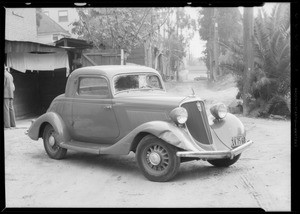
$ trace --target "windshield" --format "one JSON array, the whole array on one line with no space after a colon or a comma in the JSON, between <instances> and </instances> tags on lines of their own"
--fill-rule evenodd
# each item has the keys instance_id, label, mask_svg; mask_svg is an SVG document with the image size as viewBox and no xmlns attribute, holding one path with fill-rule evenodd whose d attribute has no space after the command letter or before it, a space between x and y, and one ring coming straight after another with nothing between
<instances>
[{"instance_id":1,"label":"windshield","mask_svg":"<svg viewBox=\"0 0 300 214\"><path fill-rule=\"evenodd\" d=\"M145 90L163 90L163 89L162 85L158 76L154 74L125 74L123 75L119 75L115 77L114 82L115 93L119 93L124 91Z\"/></svg>"}]
</instances>

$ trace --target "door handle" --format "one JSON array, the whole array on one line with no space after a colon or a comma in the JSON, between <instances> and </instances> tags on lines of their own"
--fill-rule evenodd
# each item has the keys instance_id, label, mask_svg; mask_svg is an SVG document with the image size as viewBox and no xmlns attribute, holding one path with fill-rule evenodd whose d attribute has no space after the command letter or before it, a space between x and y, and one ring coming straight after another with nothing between
<instances>
[{"instance_id":1,"label":"door handle","mask_svg":"<svg viewBox=\"0 0 300 214\"><path fill-rule=\"evenodd\" d=\"M108 110L112 109L112 105L108 105L104 107L104 109L108 109Z\"/></svg>"}]
</instances>

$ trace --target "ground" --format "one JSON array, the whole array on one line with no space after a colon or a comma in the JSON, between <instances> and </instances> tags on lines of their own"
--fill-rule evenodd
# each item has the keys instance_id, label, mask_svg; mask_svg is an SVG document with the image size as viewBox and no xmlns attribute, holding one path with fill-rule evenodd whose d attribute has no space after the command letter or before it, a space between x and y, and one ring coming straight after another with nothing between
<instances>
[{"instance_id":1,"label":"ground","mask_svg":"<svg viewBox=\"0 0 300 214\"><path fill-rule=\"evenodd\" d=\"M44 150L42 140L34 141L24 134L31 121L27 119L17 121L18 129L5 129L5 183L6 207L185 207L189 208L194 207L202 208L213 207L260 207L267 211L287 211L291 209L291 143L290 136L291 130L290 121L284 121L250 118L237 115L244 124L247 131L247 137L255 142L249 149L244 152L237 163L227 168L217 168L204 161L194 161L182 163L176 177L171 181L164 183L157 183L147 180L138 169L133 152L126 156L106 155L95 155L72 151L68 151L66 159L60 160L54 160L49 158ZM206 80L195 83L167 83L168 89L173 93L189 95L192 87L198 96L206 100L208 106L217 101L221 101L227 104L235 98L237 90L229 79L223 86L207 87Z\"/></svg>"}]
</instances>

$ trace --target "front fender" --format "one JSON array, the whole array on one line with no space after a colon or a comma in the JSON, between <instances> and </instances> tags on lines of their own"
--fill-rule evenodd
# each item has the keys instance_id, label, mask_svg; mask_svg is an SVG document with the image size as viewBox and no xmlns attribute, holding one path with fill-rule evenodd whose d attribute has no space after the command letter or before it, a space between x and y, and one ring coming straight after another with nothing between
<instances>
[{"instance_id":1,"label":"front fender","mask_svg":"<svg viewBox=\"0 0 300 214\"><path fill-rule=\"evenodd\" d=\"M212 135L214 140L214 145L217 149L218 150L222 150L225 148L229 148L231 149L232 138L234 137L241 136L246 136L246 131L243 124L242 123L235 115L228 113L226 117L224 119L218 120L215 119L213 125L211 125Z\"/></svg>"},{"instance_id":2,"label":"front fender","mask_svg":"<svg viewBox=\"0 0 300 214\"><path fill-rule=\"evenodd\" d=\"M45 123L49 123L54 129L57 135L55 139L59 142L57 143L66 142L70 140L70 136L66 126L61 116L54 112L47 112L36 119L31 125L28 131L28 135L31 139L36 140L38 140L40 136L41 137L42 137L42 133L40 134L41 129L44 128Z\"/></svg>"},{"instance_id":3,"label":"front fender","mask_svg":"<svg viewBox=\"0 0 300 214\"><path fill-rule=\"evenodd\" d=\"M102 150L100 153L113 154L128 154L132 149L132 145L136 136L141 133L148 133L153 135L161 139L170 144L185 150L194 151L200 151L193 144L192 140L186 131L182 128L180 128L173 124L168 122L162 121L152 121L143 124L137 127L133 130L127 135L112 146L109 147Z\"/></svg>"}]
</instances>

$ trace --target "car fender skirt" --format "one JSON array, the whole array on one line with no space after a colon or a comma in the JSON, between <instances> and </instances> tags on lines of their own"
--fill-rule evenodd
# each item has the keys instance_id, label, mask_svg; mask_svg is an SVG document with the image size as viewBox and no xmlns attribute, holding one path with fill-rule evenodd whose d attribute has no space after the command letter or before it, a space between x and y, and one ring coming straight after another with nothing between
<instances>
[{"instance_id":1,"label":"car fender skirt","mask_svg":"<svg viewBox=\"0 0 300 214\"><path fill-rule=\"evenodd\" d=\"M147 134L151 134L163 140L168 143L185 150L194 151L199 151L193 144L187 132L183 129L178 127L174 124L168 122L162 121L152 121L143 124L137 127L128 134L113 145L107 148L101 150L100 153L105 154L127 154L131 151L135 149L136 144L134 143L137 136L141 133L145 135Z\"/></svg>"},{"instance_id":2,"label":"car fender skirt","mask_svg":"<svg viewBox=\"0 0 300 214\"><path fill-rule=\"evenodd\" d=\"M41 128L43 128L46 123L50 124L54 129L56 133L57 134L56 139L59 143L70 141L70 139L71 139L66 126L61 116L56 113L52 112L47 112L36 119L31 125L28 131L28 135L31 139L36 140L38 140L40 136L41 137L42 137L42 133L40 133Z\"/></svg>"}]
</instances>

